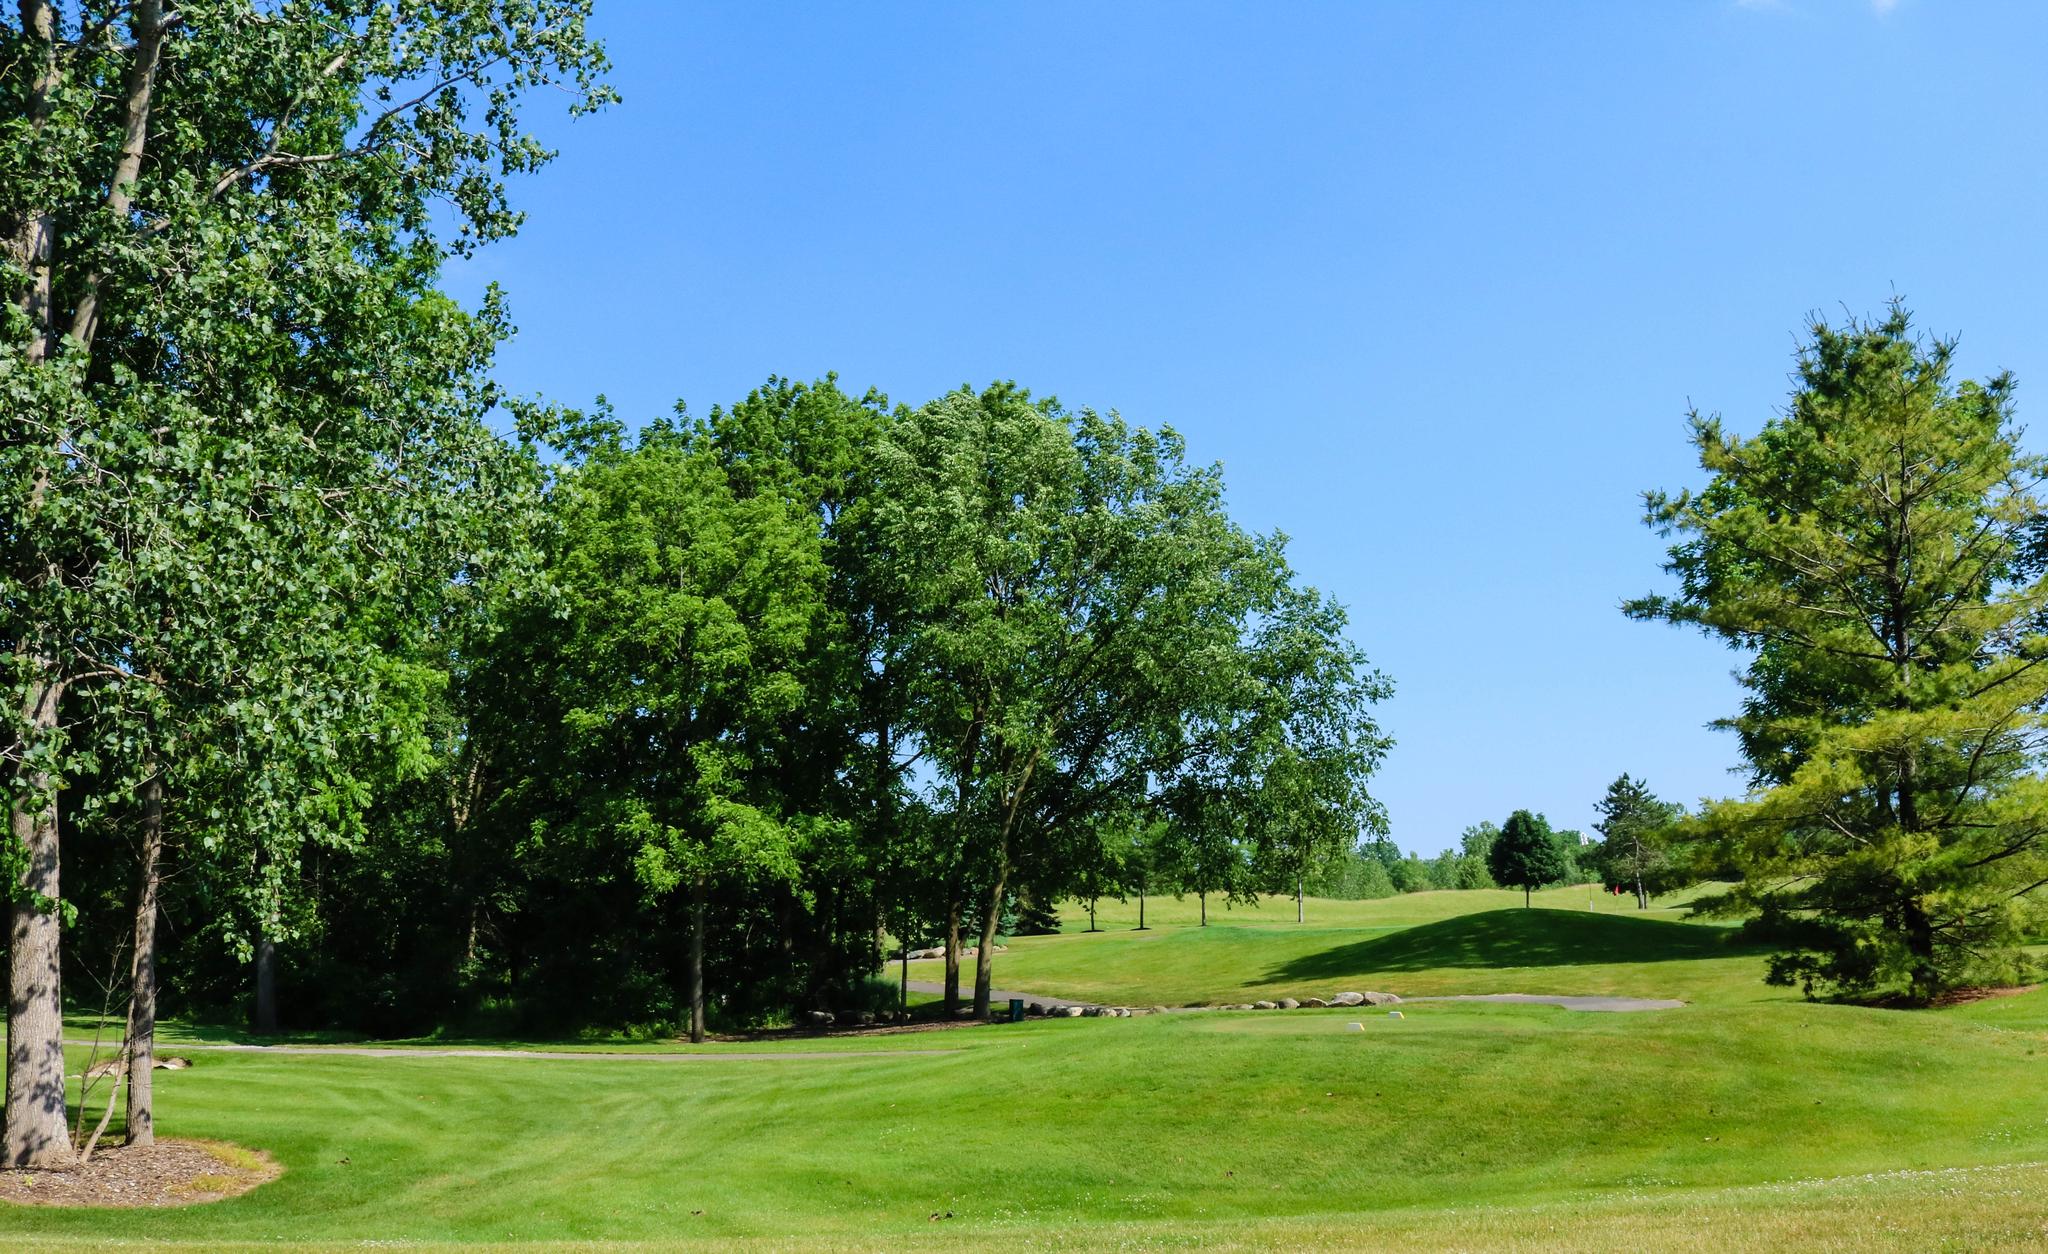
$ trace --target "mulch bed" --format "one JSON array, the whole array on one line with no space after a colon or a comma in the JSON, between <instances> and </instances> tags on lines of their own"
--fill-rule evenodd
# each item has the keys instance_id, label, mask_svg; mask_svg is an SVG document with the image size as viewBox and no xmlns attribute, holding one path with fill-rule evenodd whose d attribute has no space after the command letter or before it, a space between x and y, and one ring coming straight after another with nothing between
<instances>
[{"instance_id":1,"label":"mulch bed","mask_svg":"<svg viewBox=\"0 0 2048 1254\"><path fill-rule=\"evenodd\" d=\"M0 1171L0 1200L19 1204L76 1207L162 1207L192 1205L240 1195L280 1175L281 1167L265 1154L224 1143L160 1138L153 1146L142 1148L101 1142L89 1164L50 1169Z\"/></svg>"},{"instance_id":2,"label":"mulch bed","mask_svg":"<svg viewBox=\"0 0 2048 1254\"><path fill-rule=\"evenodd\" d=\"M2016 986L1987 986L1950 989L1925 1001L1916 1001L1903 994L1894 994L1863 1000L1849 999L1846 1004L1885 1009L1943 1009L1991 999L2013 997L2036 991L2043 986L2039 983Z\"/></svg>"},{"instance_id":3,"label":"mulch bed","mask_svg":"<svg viewBox=\"0 0 2048 1254\"><path fill-rule=\"evenodd\" d=\"M1931 1005L1936 1008L1968 1004L1978 1001L2022 995L2039 989L2041 985L2031 984L2020 986L1998 987L1980 987L1956 989L1939 995L1933 999Z\"/></svg>"}]
</instances>

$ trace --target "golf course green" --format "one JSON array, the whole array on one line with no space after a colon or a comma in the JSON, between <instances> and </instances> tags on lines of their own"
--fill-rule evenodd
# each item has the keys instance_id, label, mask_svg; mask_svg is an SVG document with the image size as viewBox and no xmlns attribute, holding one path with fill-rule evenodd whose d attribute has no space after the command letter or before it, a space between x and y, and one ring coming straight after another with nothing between
<instances>
[{"instance_id":1,"label":"golf course green","mask_svg":"<svg viewBox=\"0 0 2048 1254\"><path fill-rule=\"evenodd\" d=\"M2032 1246L2048 1238L2048 994L2030 993L1927 1012L1811 1004L1760 982L1764 959L1719 927L1646 917L1560 889L1530 911L1494 892L1425 894L1373 903L1308 902L1309 924L1295 925L1292 900L1212 915L1206 930L1153 906L1147 932L1097 912L1107 931L1016 939L997 963L999 986L1142 1005L1371 988L1406 994L1513 991L1682 997L1680 1010L1592 1014L1541 1006L1423 1002L1396 1019L1369 1008L1066 1019L892 1034L685 1045L588 1041L536 1048L635 1053L634 1058L443 1054L453 1041L401 1042L380 1054L217 1050L195 1029L176 1033L195 1065L158 1077L161 1131L267 1150L284 1174L243 1197L173 1210L0 1209L0 1247L47 1249L126 1243L217 1249L282 1242L469 1246L602 1242L821 1249L982 1246L1284 1248L1497 1246L1716 1249L1744 1243L1835 1249Z\"/></svg>"}]
</instances>

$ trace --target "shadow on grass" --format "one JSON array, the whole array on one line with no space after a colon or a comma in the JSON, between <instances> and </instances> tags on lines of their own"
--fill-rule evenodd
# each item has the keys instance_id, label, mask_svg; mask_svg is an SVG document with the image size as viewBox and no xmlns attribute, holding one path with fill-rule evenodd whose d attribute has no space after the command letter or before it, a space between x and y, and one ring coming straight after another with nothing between
<instances>
[{"instance_id":1,"label":"shadow on grass","mask_svg":"<svg viewBox=\"0 0 2048 1254\"><path fill-rule=\"evenodd\" d=\"M1409 972L1450 968L1485 968L1617 964L1730 957L1758 951L1722 929L1669 921L1548 909L1500 909L1421 925L1303 956L1278 967L1267 977L1269 981L1334 978L1369 972Z\"/></svg>"},{"instance_id":2,"label":"shadow on grass","mask_svg":"<svg viewBox=\"0 0 2048 1254\"><path fill-rule=\"evenodd\" d=\"M158 1023L157 1052L173 1052L179 1042L263 1045L354 1044L369 1040L361 1033L335 1029L288 1029L266 1034L258 1033L244 1023L198 1019L164 1019ZM65 1040L82 1044L90 1043L98 1030L101 1043L110 1050L118 1049L125 1032L125 1021L117 1016L102 1020L96 1013L74 1009L63 1016Z\"/></svg>"}]
</instances>

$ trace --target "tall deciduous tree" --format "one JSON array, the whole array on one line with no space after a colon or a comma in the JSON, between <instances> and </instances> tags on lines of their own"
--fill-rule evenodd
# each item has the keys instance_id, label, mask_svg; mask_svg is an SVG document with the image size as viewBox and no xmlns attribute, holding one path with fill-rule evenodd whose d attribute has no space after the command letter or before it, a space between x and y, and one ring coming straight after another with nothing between
<instances>
[{"instance_id":1,"label":"tall deciduous tree","mask_svg":"<svg viewBox=\"0 0 2048 1254\"><path fill-rule=\"evenodd\" d=\"M1257 896L1249 859L1252 850L1245 831L1245 816L1232 793L1200 779L1188 779L1161 797L1161 807L1166 816L1158 858L1169 871L1176 894L1191 892L1197 895L1200 925L1206 927L1209 898L1216 895L1225 905L1254 902Z\"/></svg>"},{"instance_id":2,"label":"tall deciduous tree","mask_svg":"<svg viewBox=\"0 0 2048 1254\"><path fill-rule=\"evenodd\" d=\"M773 492L738 497L717 457L670 426L651 427L635 449L607 444L573 472L562 489L562 554L554 569L565 599L560 674L566 729L577 740L583 781L575 822L627 842L639 881L653 894L686 893L690 934L684 995L692 1041L705 1033L704 951L712 893L723 886L800 880L793 848L809 815L791 814L775 767L779 723L802 703L806 691L798 672L821 624L826 577L818 529L800 506Z\"/></svg>"},{"instance_id":3,"label":"tall deciduous tree","mask_svg":"<svg viewBox=\"0 0 2048 1254\"><path fill-rule=\"evenodd\" d=\"M1304 922L1305 881L1313 868L1348 851L1361 836L1385 833L1384 809L1366 792L1365 783L1392 744L1371 717L1371 705L1391 694L1391 683L1367 665L1363 653L1345 637L1346 616L1340 606L1312 590L1289 588L1276 597L1259 625L1249 657L1257 694L1244 725L1233 738L1252 861L1276 886L1295 890L1298 922Z\"/></svg>"},{"instance_id":4,"label":"tall deciduous tree","mask_svg":"<svg viewBox=\"0 0 2048 1254\"><path fill-rule=\"evenodd\" d=\"M186 587L174 624L190 638L245 607L219 591L331 576L325 557L339 554L373 596L453 575L414 543L440 544L477 498L463 490L492 475L498 446L479 419L491 398L479 366L505 325L494 299L477 317L461 313L432 290L442 256L514 230L503 179L542 164L550 154L521 130L518 100L529 89L559 82L594 104L604 58L582 33L587 0L439 0L399 3L232 0L201 4L23 1L12 24L0 23L0 215L9 303L0 333L0 508L8 546L0 639L7 652L9 730L3 747L12 897L5 1161L44 1165L66 1157L61 1039L59 797L73 775L124 793L172 764L99 752L67 724L106 690L149 681L136 643L158 625L139 586ZM211 544L178 548L217 501L244 532L230 548L265 554L262 569L224 562ZM321 540L305 563L295 546L307 521ZM452 207L453 240L438 235L440 205Z\"/></svg>"},{"instance_id":5,"label":"tall deciduous tree","mask_svg":"<svg viewBox=\"0 0 2048 1254\"><path fill-rule=\"evenodd\" d=\"M1816 323L1798 358L1797 387L1787 411L1747 439L1728 433L1717 418L1693 415L1692 438L1710 482L1700 493L1649 494L1649 524L1676 537L1667 565L1681 589L1629 603L1632 616L1695 626L1750 654L1743 711L1730 719L1752 767L1753 795L1711 805L1686 825L1689 835L1712 839L1743 880L1719 905L1750 914L1784 945L1770 978L1851 992L1896 983L1922 999L1969 978L2016 978L2027 898L2047 882L2048 785L2040 774L2048 685L2048 587L2034 543L2044 510L2039 488L2048 464L2019 448L2009 376L1957 383L1951 376L1954 341L1921 339L1898 304L1877 322Z\"/></svg>"},{"instance_id":6,"label":"tall deciduous tree","mask_svg":"<svg viewBox=\"0 0 2048 1254\"><path fill-rule=\"evenodd\" d=\"M974 1011L987 1014L996 930L1007 886L1059 879L1105 816L1143 816L1190 771L1226 783L1249 772L1264 785L1269 807L1257 839L1280 846L1282 794L1294 803L1283 830L1301 847L1313 847L1337 803L1355 835L1359 752L1376 762L1376 734L1352 721L1377 690L1336 631L1342 615L1316 595L1292 590L1278 540L1250 536L1228 520L1216 467L1188 467L1177 435L1130 427L1114 415L1070 414L1009 384L978 393L962 390L895 419L879 449L881 464L867 522L875 554L904 608L908 722L945 784L953 839L948 860L948 952L954 953L968 889L984 896Z\"/></svg>"},{"instance_id":7,"label":"tall deciduous tree","mask_svg":"<svg viewBox=\"0 0 2048 1254\"><path fill-rule=\"evenodd\" d=\"M1556 882L1565 876L1569 866L1546 819L1526 810L1518 810L1509 816L1488 848L1487 868L1494 881L1505 887L1522 887L1525 893L1525 908L1530 904L1530 890Z\"/></svg>"}]
</instances>

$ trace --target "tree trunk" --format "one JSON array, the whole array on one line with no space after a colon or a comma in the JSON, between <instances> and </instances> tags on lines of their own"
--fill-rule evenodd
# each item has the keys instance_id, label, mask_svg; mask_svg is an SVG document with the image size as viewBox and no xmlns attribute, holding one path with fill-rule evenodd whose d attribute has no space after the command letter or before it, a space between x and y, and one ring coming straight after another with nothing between
<instances>
[{"instance_id":1,"label":"tree trunk","mask_svg":"<svg viewBox=\"0 0 2048 1254\"><path fill-rule=\"evenodd\" d=\"M1000 920L1001 909L1007 877L1008 859L1006 855L1000 861L997 875L990 894L987 913L983 924L978 955L973 1008L973 1017L985 1020L990 1017L990 1006L994 947Z\"/></svg>"},{"instance_id":2,"label":"tree trunk","mask_svg":"<svg viewBox=\"0 0 2048 1254\"><path fill-rule=\"evenodd\" d=\"M705 1008L703 962L708 893L706 877L699 875L693 880L691 898L691 932L689 954L689 1039L694 1044L702 1044L705 1038Z\"/></svg>"},{"instance_id":3,"label":"tree trunk","mask_svg":"<svg viewBox=\"0 0 2048 1254\"><path fill-rule=\"evenodd\" d=\"M1297 924L1304 922L1304 892L1303 877L1298 873L1297 880Z\"/></svg>"},{"instance_id":4,"label":"tree trunk","mask_svg":"<svg viewBox=\"0 0 2048 1254\"><path fill-rule=\"evenodd\" d=\"M960 937L962 908L956 890L951 890L947 906L947 928L945 942L943 1012L949 1018L957 1012L959 1000L960 972Z\"/></svg>"},{"instance_id":5,"label":"tree trunk","mask_svg":"<svg viewBox=\"0 0 2048 1254\"><path fill-rule=\"evenodd\" d=\"M130 210L134 184L139 175L146 147L155 78L166 25L161 0L136 0L132 25L134 56L126 81L123 144L108 187L107 205L114 217L125 218ZM75 307L70 334L80 345L90 349L97 327L98 301L103 275L97 269L87 274Z\"/></svg>"},{"instance_id":6,"label":"tree trunk","mask_svg":"<svg viewBox=\"0 0 2048 1254\"><path fill-rule=\"evenodd\" d=\"M1531 902L1531 887L1525 884L1525 909L1530 908Z\"/></svg>"},{"instance_id":7,"label":"tree trunk","mask_svg":"<svg viewBox=\"0 0 2048 1254\"><path fill-rule=\"evenodd\" d=\"M254 1030L261 1035L274 1034L278 1028L276 985L276 948L274 938L265 930L260 930L255 950L255 1005Z\"/></svg>"},{"instance_id":8,"label":"tree trunk","mask_svg":"<svg viewBox=\"0 0 2048 1254\"><path fill-rule=\"evenodd\" d=\"M59 839L56 781L47 770L34 770L25 779L28 796L10 808L11 834L26 863L19 884L21 892L11 908L5 1131L5 1162L14 1167L48 1167L71 1161L71 1145L66 1123L60 966ZM53 668L44 662L41 676L31 682L22 712L30 737L48 741L57 735L62 683L48 676Z\"/></svg>"},{"instance_id":9,"label":"tree trunk","mask_svg":"<svg viewBox=\"0 0 2048 1254\"><path fill-rule=\"evenodd\" d=\"M947 884L947 904L948 920L946 941L944 1013L949 1019L957 1013L959 1000L960 932L963 890L958 882L962 864L967 855L971 790L980 744L983 707L977 703L965 740L956 787L954 826L953 870Z\"/></svg>"},{"instance_id":10,"label":"tree trunk","mask_svg":"<svg viewBox=\"0 0 2048 1254\"><path fill-rule=\"evenodd\" d=\"M1089 899L1089 910L1090 922L1088 931L1092 933L1099 930L1096 923L1097 903L1097 899L1092 897Z\"/></svg>"},{"instance_id":11,"label":"tree trunk","mask_svg":"<svg viewBox=\"0 0 2048 1254\"><path fill-rule=\"evenodd\" d=\"M907 1012L908 1006L908 945L906 941L901 945L900 954L900 976L899 1011Z\"/></svg>"},{"instance_id":12,"label":"tree trunk","mask_svg":"<svg viewBox=\"0 0 2048 1254\"><path fill-rule=\"evenodd\" d=\"M27 361L35 363L56 355L61 336L54 307L53 259L56 222L53 213L31 211L24 216L10 245L17 263L29 276L17 299L34 333L25 347ZM19 0L20 22L24 45L32 41L41 46L40 65L26 105L26 114L37 136L42 132L50 114L51 101L60 81L56 14L51 0ZM46 480L35 485L38 501Z\"/></svg>"},{"instance_id":13,"label":"tree trunk","mask_svg":"<svg viewBox=\"0 0 2048 1254\"><path fill-rule=\"evenodd\" d=\"M1206 928L1206 891L1198 893L1198 897L1200 905L1200 925Z\"/></svg>"},{"instance_id":14,"label":"tree trunk","mask_svg":"<svg viewBox=\"0 0 2048 1254\"><path fill-rule=\"evenodd\" d=\"M1911 961L1909 973L1911 996L1922 1001L1930 999L1940 990L1939 972L1935 962L1935 944L1932 922L1918 902L1908 899L1902 910L1903 929Z\"/></svg>"},{"instance_id":15,"label":"tree trunk","mask_svg":"<svg viewBox=\"0 0 2048 1254\"><path fill-rule=\"evenodd\" d=\"M163 788L161 775L153 769L141 789L143 804L143 848L135 922L127 1037L128 1079L126 1134L129 1145L148 1146L154 1143L153 1110L153 1038L156 1016L156 928L163 833Z\"/></svg>"},{"instance_id":16,"label":"tree trunk","mask_svg":"<svg viewBox=\"0 0 2048 1254\"><path fill-rule=\"evenodd\" d=\"M10 909L10 934L4 1153L6 1166L51 1167L71 1161L71 1145L66 1123L62 1046L57 783L48 770L33 770L17 781L27 794L9 806L10 834L25 861L17 897ZM56 354L60 334L53 307L54 214L30 211L7 244L28 279L17 300L33 331L24 352L31 365ZM40 44L40 64L25 112L37 134L44 128L59 81L56 14L50 0L19 0L22 42ZM21 710L30 743L55 739L63 685L55 658L24 650L27 675ZM49 467L40 469L30 495L30 511L39 510L49 487ZM54 563L43 568L42 577L53 582L63 574ZM69 439L57 439L58 458Z\"/></svg>"},{"instance_id":17,"label":"tree trunk","mask_svg":"<svg viewBox=\"0 0 2048 1254\"><path fill-rule=\"evenodd\" d=\"M1145 921L1145 883L1141 880L1139 895L1139 915L1136 930L1148 930Z\"/></svg>"}]
</instances>

